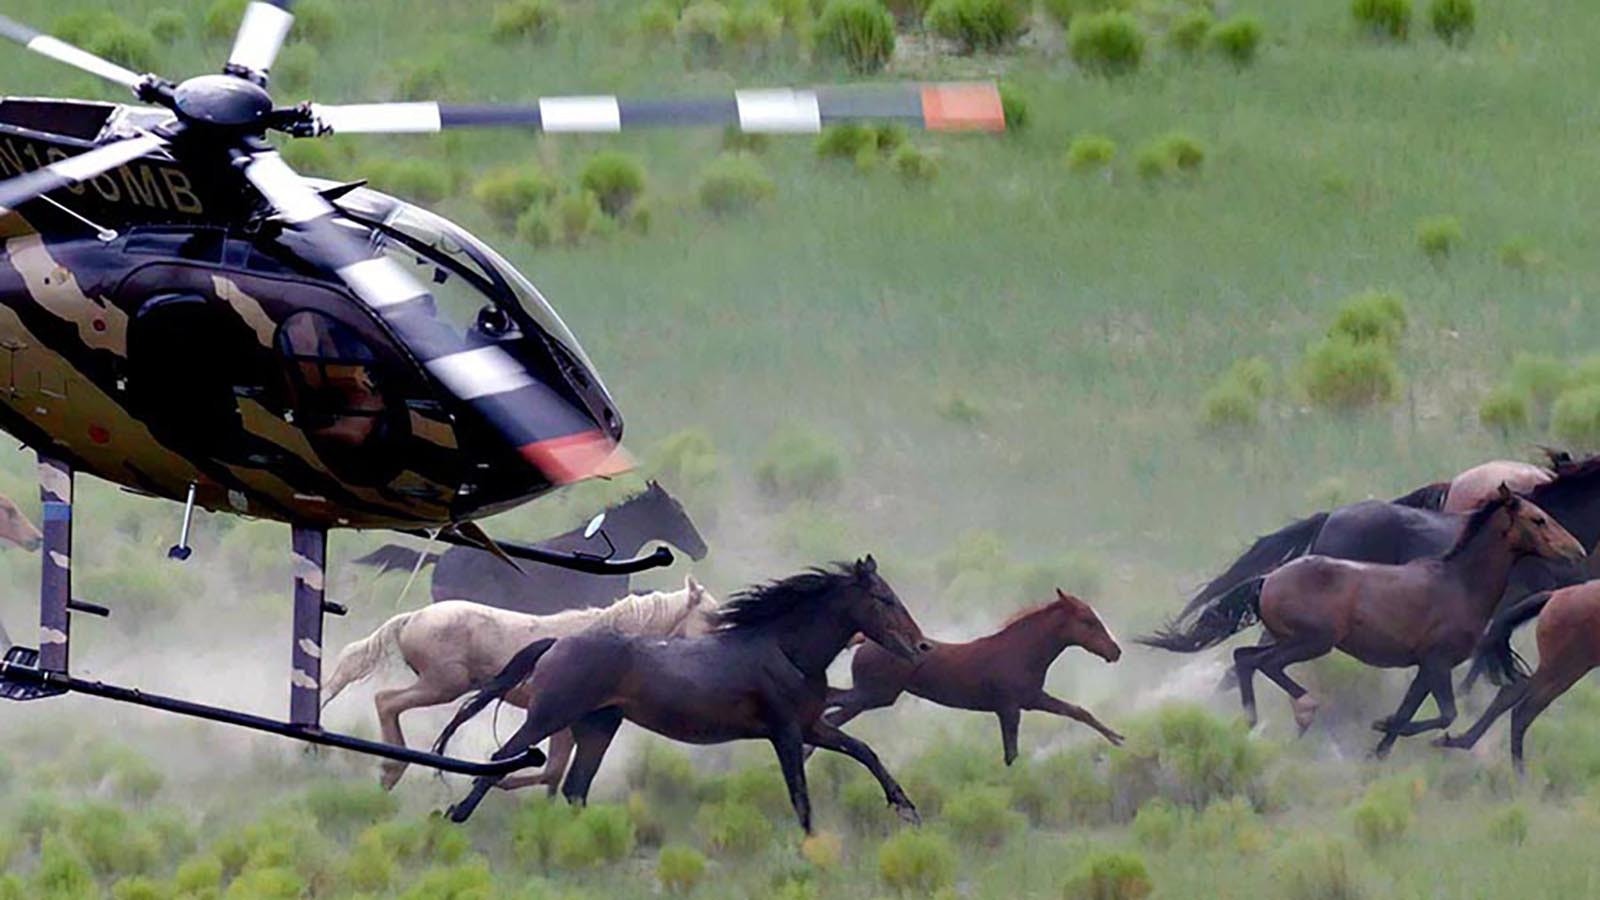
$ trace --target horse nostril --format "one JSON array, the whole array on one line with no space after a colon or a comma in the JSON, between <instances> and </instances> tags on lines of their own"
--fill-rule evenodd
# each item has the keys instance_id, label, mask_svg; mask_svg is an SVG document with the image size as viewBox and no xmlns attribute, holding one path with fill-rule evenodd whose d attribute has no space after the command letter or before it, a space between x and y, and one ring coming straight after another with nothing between
<instances>
[{"instance_id":1,"label":"horse nostril","mask_svg":"<svg viewBox=\"0 0 1600 900\"><path fill-rule=\"evenodd\" d=\"M930 651L932 648L931 642L924 640L918 642L916 646L918 651L924 653Z\"/></svg>"}]
</instances>

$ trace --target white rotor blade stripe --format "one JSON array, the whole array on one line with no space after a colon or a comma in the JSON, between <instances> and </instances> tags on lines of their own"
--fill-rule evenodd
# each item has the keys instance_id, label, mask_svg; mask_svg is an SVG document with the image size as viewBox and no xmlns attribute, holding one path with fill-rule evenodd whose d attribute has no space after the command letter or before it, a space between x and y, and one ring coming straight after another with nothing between
<instances>
[{"instance_id":1,"label":"white rotor blade stripe","mask_svg":"<svg viewBox=\"0 0 1600 900\"><path fill-rule=\"evenodd\" d=\"M543 130L548 132L586 133L607 132L617 132L622 129L621 114L618 98L611 96L594 96L590 97L572 97L544 98L538 101Z\"/></svg>"},{"instance_id":2,"label":"white rotor blade stripe","mask_svg":"<svg viewBox=\"0 0 1600 900\"><path fill-rule=\"evenodd\" d=\"M391 260L385 257L373 257L338 269L337 274L371 306L377 310L421 299L427 292L420 284Z\"/></svg>"},{"instance_id":3,"label":"white rotor blade stripe","mask_svg":"<svg viewBox=\"0 0 1600 900\"><path fill-rule=\"evenodd\" d=\"M255 72L264 73L270 70L292 27L294 16L284 8L257 0L247 6L228 61L230 65Z\"/></svg>"},{"instance_id":4,"label":"white rotor blade stripe","mask_svg":"<svg viewBox=\"0 0 1600 900\"><path fill-rule=\"evenodd\" d=\"M301 177L290 168L277 153L263 153L255 156L246 171L247 178L256 185L283 217L295 225L334 214L334 208L317 193L305 185Z\"/></svg>"},{"instance_id":5,"label":"white rotor blade stripe","mask_svg":"<svg viewBox=\"0 0 1600 900\"><path fill-rule=\"evenodd\" d=\"M811 91L777 90L748 90L735 93L740 130L753 133L814 133L821 131L821 113L817 94Z\"/></svg>"},{"instance_id":6,"label":"white rotor blade stripe","mask_svg":"<svg viewBox=\"0 0 1600 900\"><path fill-rule=\"evenodd\" d=\"M335 105L313 105L313 111L320 124L335 133L429 133L441 131L440 104L433 102L390 103Z\"/></svg>"},{"instance_id":7,"label":"white rotor blade stripe","mask_svg":"<svg viewBox=\"0 0 1600 900\"><path fill-rule=\"evenodd\" d=\"M165 139L150 134L97 148L0 183L0 207L10 209L51 191L79 184L94 178L166 145Z\"/></svg>"},{"instance_id":8,"label":"white rotor blade stripe","mask_svg":"<svg viewBox=\"0 0 1600 900\"><path fill-rule=\"evenodd\" d=\"M131 88L139 83L141 76L117 64L102 58L48 35L41 35L27 43L28 49L67 64L74 66Z\"/></svg>"}]
</instances>

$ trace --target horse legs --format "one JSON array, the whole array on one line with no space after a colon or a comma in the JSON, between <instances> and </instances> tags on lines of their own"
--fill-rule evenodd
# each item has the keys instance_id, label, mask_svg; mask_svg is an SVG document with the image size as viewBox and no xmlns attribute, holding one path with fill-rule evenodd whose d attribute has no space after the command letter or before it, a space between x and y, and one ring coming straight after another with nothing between
<instances>
[{"instance_id":1,"label":"horse legs","mask_svg":"<svg viewBox=\"0 0 1600 900\"><path fill-rule=\"evenodd\" d=\"M1004 759L1005 766L1011 766L1018 755L1018 733L1020 722L1020 710L1016 708L1004 708L996 711L1002 738Z\"/></svg>"},{"instance_id":2,"label":"horse legs","mask_svg":"<svg viewBox=\"0 0 1600 900\"><path fill-rule=\"evenodd\" d=\"M1378 758L1386 757L1398 736L1397 727L1410 721L1429 692L1430 686L1426 670L1419 670L1394 715L1377 721L1373 725L1374 729L1384 732L1383 737L1373 751L1374 756Z\"/></svg>"},{"instance_id":3,"label":"horse legs","mask_svg":"<svg viewBox=\"0 0 1600 900\"><path fill-rule=\"evenodd\" d=\"M1514 767L1519 776L1525 774L1524 755L1524 739L1527 729L1549 704L1568 690L1586 673L1587 669L1575 667L1558 673L1541 668L1533 677L1525 699L1512 710L1511 739L1511 751Z\"/></svg>"},{"instance_id":4,"label":"horse legs","mask_svg":"<svg viewBox=\"0 0 1600 900\"><path fill-rule=\"evenodd\" d=\"M562 787L562 794L570 804L584 805L593 780L624 717L622 709L611 707L591 713L574 724L569 731L578 751ZM560 781L559 771L555 778Z\"/></svg>"},{"instance_id":5,"label":"horse legs","mask_svg":"<svg viewBox=\"0 0 1600 900\"><path fill-rule=\"evenodd\" d=\"M885 792L886 800L902 819L912 824L920 824L921 820L913 804L871 748L863 742L845 733L830 723L818 718L811 726L805 737L806 741L816 746L849 756L865 767L878 781Z\"/></svg>"},{"instance_id":6,"label":"horse legs","mask_svg":"<svg viewBox=\"0 0 1600 900\"><path fill-rule=\"evenodd\" d=\"M831 691L827 704L829 711L823 717L835 727L840 727L865 711L892 706L901 692L888 693L880 691L875 692L859 687L847 690Z\"/></svg>"},{"instance_id":7,"label":"horse legs","mask_svg":"<svg viewBox=\"0 0 1600 900\"><path fill-rule=\"evenodd\" d=\"M812 832L812 813L804 767L805 758L803 737L800 729L792 723L786 723L774 729L770 739L779 762L793 808L803 831L809 836Z\"/></svg>"},{"instance_id":8,"label":"horse legs","mask_svg":"<svg viewBox=\"0 0 1600 900\"><path fill-rule=\"evenodd\" d=\"M496 785L500 789L509 791L543 784L547 787L547 793L552 796L557 793L572 757L575 744L571 728L558 732L551 736L545 765L539 773L531 775L506 776Z\"/></svg>"},{"instance_id":9,"label":"horse legs","mask_svg":"<svg viewBox=\"0 0 1600 900\"><path fill-rule=\"evenodd\" d=\"M1330 635L1304 635L1282 639L1277 643L1236 649L1234 656L1242 702L1248 720L1253 727L1257 720L1253 681L1254 672L1260 671L1281 688L1292 700L1299 733L1303 735L1314 719L1318 703L1305 689L1284 671L1286 666L1320 657L1331 651L1336 643Z\"/></svg>"},{"instance_id":10,"label":"horse legs","mask_svg":"<svg viewBox=\"0 0 1600 900\"><path fill-rule=\"evenodd\" d=\"M1437 747L1455 749L1471 749L1483 736L1496 720L1526 697L1531 684L1530 679L1522 679L1502 687L1489 706L1475 723L1469 729L1458 736L1452 737L1447 734L1432 743Z\"/></svg>"},{"instance_id":11,"label":"horse legs","mask_svg":"<svg viewBox=\"0 0 1600 900\"><path fill-rule=\"evenodd\" d=\"M1450 665L1443 663L1429 666L1425 665L1419 674L1419 678L1426 679L1430 690L1434 697L1438 708L1439 715L1433 719L1415 720L1405 723L1396 723L1391 731L1398 736L1410 736L1431 730L1447 729L1457 716L1457 712Z\"/></svg>"},{"instance_id":12,"label":"horse legs","mask_svg":"<svg viewBox=\"0 0 1600 900\"><path fill-rule=\"evenodd\" d=\"M386 743L402 747L406 745L399 718L403 711L446 703L461 695L468 688L433 684L424 678L406 687L380 691L375 695L374 704L379 722L382 740ZM386 759L380 766L380 783L385 790L392 790L404 774L408 763Z\"/></svg>"},{"instance_id":13,"label":"horse legs","mask_svg":"<svg viewBox=\"0 0 1600 900\"><path fill-rule=\"evenodd\" d=\"M1089 711L1079 706L1059 699L1042 690L1038 695L1026 708L1067 717L1086 725L1101 734L1104 738L1115 746L1121 746L1124 740L1123 736L1101 722Z\"/></svg>"}]
</instances>

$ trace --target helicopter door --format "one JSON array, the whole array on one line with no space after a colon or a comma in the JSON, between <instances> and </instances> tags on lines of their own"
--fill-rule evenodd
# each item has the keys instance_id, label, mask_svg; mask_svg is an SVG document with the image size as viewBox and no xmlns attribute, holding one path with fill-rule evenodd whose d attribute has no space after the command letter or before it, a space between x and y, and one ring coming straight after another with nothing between
<instances>
[{"instance_id":1,"label":"helicopter door","mask_svg":"<svg viewBox=\"0 0 1600 900\"><path fill-rule=\"evenodd\" d=\"M406 429L395 413L405 409L386 396L387 385L374 350L350 327L317 310L303 310L286 317L278 330L276 345L286 375L288 407L284 416L304 432L321 458L342 477L357 483L382 484L397 474L399 458L396 453L382 451L393 446Z\"/></svg>"},{"instance_id":2,"label":"helicopter door","mask_svg":"<svg viewBox=\"0 0 1600 900\"><path fill-rule=\"evenodd\" d=\"M129 401L157 438L183 454L225 459L237 458L243 449L245 435L235 396L238 369L251 358L251 348L237 346L234 329L239 326L207 299L193 294L155 296L141 305L129 325L128 385Z\"/></svg>"}]
</instances>

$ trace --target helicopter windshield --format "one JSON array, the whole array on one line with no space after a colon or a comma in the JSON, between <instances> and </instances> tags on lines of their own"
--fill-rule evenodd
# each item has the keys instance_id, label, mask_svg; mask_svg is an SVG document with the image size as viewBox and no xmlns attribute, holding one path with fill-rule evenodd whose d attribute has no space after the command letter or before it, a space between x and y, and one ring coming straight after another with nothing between
<instances>
[{"instance_id":1,"label":"helicopter windshield","mask_svg":"<svg viewBox=\"0 0 1600 900\"><path fill-rule=\"evenodd\" d=\"M346 215L364 225L375 226L382 242L380 249L396 261L406 265L411 274L434 295L439 318L462 333L474 328L494 333L534 326L567 349L591 374L597 371L581 345L539 291L498 253L470 233L442 217L378 191L359 187L337 198L335 205ZM307 178L318 189L327 190L336 184Z\"/></svg>"}]
</instances>

